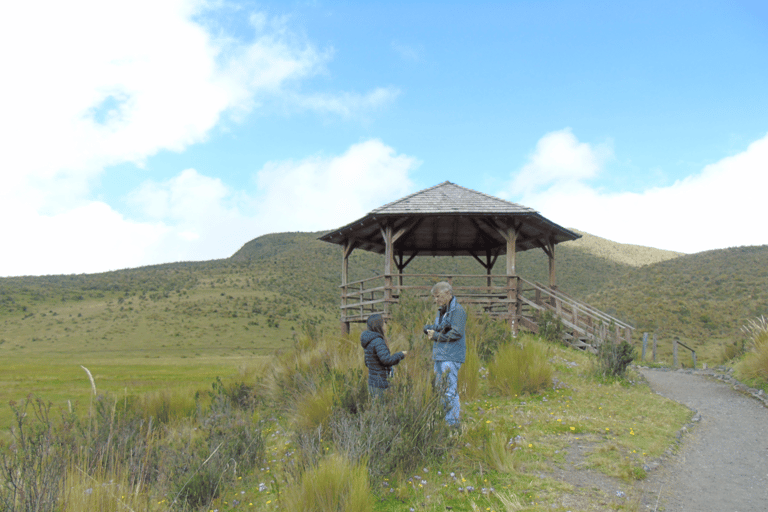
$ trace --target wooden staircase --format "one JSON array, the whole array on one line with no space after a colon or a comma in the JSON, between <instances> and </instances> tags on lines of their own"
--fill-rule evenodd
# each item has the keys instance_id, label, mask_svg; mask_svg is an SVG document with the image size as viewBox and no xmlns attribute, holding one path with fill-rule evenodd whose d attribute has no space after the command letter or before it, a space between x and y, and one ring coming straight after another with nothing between
<instances>
[{"instance_id":1,"label":"wooden staircase","mask_svg":"<svg viewBox=\"0 0 768 512\"><path fill-rule=\"evenodd\" d=\"M565 329L564 342L572 347L594 353L602 343L608 341L615 343L623 341L632 342L632 326L577 299L570 296L555 288L551 288L539 283L534 283L518 277L519 281L517 298L518 306L519 327L538 334L540 329L539 323L543 316L548 312L561 321Z\"/></svg>"}]
</instances>

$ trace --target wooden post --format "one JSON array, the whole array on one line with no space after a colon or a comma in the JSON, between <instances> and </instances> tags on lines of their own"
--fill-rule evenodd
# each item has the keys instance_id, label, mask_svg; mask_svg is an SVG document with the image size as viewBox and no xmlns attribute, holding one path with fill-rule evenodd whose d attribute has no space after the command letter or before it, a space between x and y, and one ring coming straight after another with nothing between
<instances>
[{"instance_id":1,"label":"wooden post","mask_svg":"<svg viewBox=\"0 0 768 512\"><path fill-rule=\"evenodd\" d=\"M555 250L555 245L551 240L548 245L549 247L548 255L549 259L549 285L551 289L556 289L557 285L556 278L556 273Z\"/></svg>"},{"instance_id":2,"label":"wooden post","mask_svg":"<svg viewBox=\"0 0 768 512\"><path fill-rule=\"evenodd\" d=\"M652 352L653 362L656 362L657 358L657 337L655 332L653 335L653 347Z\"/></svg>"},{"instance_id":3,"label":"wooden post","mask_svg":"<svg viewBox=\"0 0 768 512\"><path fill-rule=\"evenodd\" d=\"M350 333L350 323L346 321L347 311L346 307L348 303L348 287L347 287L349 271L349 257L354 249L355 244L351 241L347 241L344 245L342 251L343 255L342 266L342 296L341 331L343 336Z\"/></svg>"},{"instance_id":4,"label":"wooden post","mask_svg":"<svg viewBox=\"0 0 768 512\"><path fill-rule=\"evenodd\" d=\"M641 361L643 361L643 363L646 356L646 351L648 339L648 333L644 331L643 336L642 353L641 357Z\"/></svg>"},{"instance_id":5,"label":"wooden post","mask_svg":"<svg viewBox=\"0 0 768 512\"><path fill-rule=\"evenodd\" d=\"M518 281L516 277L516 245L517 233L515 229L511 227L506 230L505 236L506 242L506 265L507 287L508 311L508 319L512 332L513 336L516 336L519 330L518 305L519 300L518 297Z\"/></svg>"},{"instance_id":6,"label":"wooden post","mask_svg":"<svg viewBox=\"0 0 768 512\"><path fill-rule=\"evenodd\" d=\"M694 371L696 368L697 361L696 354L695 350L692 350L693 366Z\"/></svg>"},{"instance_id":7,"label":"wooden post","mask_svg":"<svg viewBox=\"0 0 768 512\"><path fill-rule=\"evenodd\" d=\"M678 339L676 336L673 340L673 369L676 369L678 365Z\"/></svg>"},{"instance_id":8,"label":"wooden post","mask_svg":"<svg viewBox=\"0 0 768 512\"><path fill-rule=\"evenodd\" d=\"M389 307L393 294L393 290L392 269L394 265L393 234L391 225L387 225L382 231L385 243L384 276L385 281L384 300L384 314L386 318L389 313Z\"/></svg>"}]
</instances>

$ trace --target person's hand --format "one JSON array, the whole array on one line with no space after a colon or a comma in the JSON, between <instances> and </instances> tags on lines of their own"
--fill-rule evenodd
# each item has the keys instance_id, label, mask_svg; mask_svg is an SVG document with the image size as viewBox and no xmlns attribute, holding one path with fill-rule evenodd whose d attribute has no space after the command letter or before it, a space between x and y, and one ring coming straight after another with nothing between
<instances>
[{"instance_id":1,"label":"person's hand","mask_svg":"<svg viewBox=\"0 0 768 512\"><path fill-rule=\"evenodd\" d=\"M408 352L409 351L402 351L403 355L406 356L407 356Z\"/></svg>"},{"instance_id":2,"label":"person's hand","mask_svg":"<svg viewBox=\"0 0 768 512\"><path fill-rule=\"evenodd\" d=\"M428 339L432 340L434 335L435 331L431 329L430 328L427 332Z\"/></svg>"}]
</instances>

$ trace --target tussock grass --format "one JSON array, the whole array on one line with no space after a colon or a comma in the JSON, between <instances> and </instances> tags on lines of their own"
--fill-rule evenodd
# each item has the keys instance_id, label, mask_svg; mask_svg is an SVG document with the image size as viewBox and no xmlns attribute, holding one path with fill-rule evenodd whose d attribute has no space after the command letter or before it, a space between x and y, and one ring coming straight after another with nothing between
<instances>
[{"instance_id":1,"label":"tussock grass","mask_svg":"<svg viewBox=\"0 0 768 512\"><path fill-rule=\"evenodd\" d=\"M743 359L736 367L739 376L746 380L753 380L764 386L768 383L768 319L763 316L752 320L742 328L747 335L749 341L745 344L746 352Z\"/></svg>"},{"instance_id":2,"label":"tussock grass","mask_svg":"<svg viewBox=\"0 0 768 512\"><path fill-rule=\"evenodd\" d=\"M320 461L318 465L305 472L295 486L289 487L282 499L281 509L287 511L324 512L369 512L373 510L373 498L371 494L367 471L364 462L353 463L341 454L333 454Z\"/></svg>"},{"instance_id":3,"label":"tussock grass","mask_svg":"<svg viewBox=\"0 0 768 512\"><path fill-rule=\"evenodd\" d=\"M195 398L195 393L199 390L190 388L184 389L167 389L152 391L135 397L131 402L131 407L142 415L147 422L151 417L157 422L165 424L179 421L183 419L193 417L197 411L197 404Z\"/></svg>"},{"instance_id":4,"label":"tussock grass","mask_svg":"<svg viewBox=\"0 0 768 512\"><path fill-rule=\"evenodd\" d=\"M489 366L489 382L492 389L505 396L513 396L528 393L534 393L550 385L553 371L548 359L548 347L538 339L529 335L522 335L519 343L510 343L500 348L495 357Z\"/></svg>"},{"instance_id":5,"label":"tussock grass","mask_svg":"<svg viewBox=\"0 0 768 512\"><path fill-rule=\"evenodd\" d=\"M458 388L459 395L463 401L472 401L478 399L480 392L480 374L481 362L476 349L475 344L467 339L467 348L466 359L459 370L458 379L459 384Z\"/></svg>"}]
</instances>

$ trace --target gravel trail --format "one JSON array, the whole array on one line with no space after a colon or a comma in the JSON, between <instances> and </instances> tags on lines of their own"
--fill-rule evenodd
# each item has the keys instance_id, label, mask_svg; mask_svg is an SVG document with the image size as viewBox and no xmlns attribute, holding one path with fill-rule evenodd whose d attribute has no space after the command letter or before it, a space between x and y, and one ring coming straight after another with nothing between
<instances>
[{"instance_id":1,"label":"gravel trail","mask_svg":"<svg viewBox=\"0 0 768 512\"><path fill-rule=\"evenodd\" d=\"M759 401L735 390L732 385L699 375L678 371L644 370L640 370L655 392L681 403L698 412L702 418L689 433L684 435L680 448L660 468L652 472L642 485L645 491L643 502L646 509L674 512L706 512L710 511L757 512L768 512L768 409Z\"/></svg>"}]
</instances>

